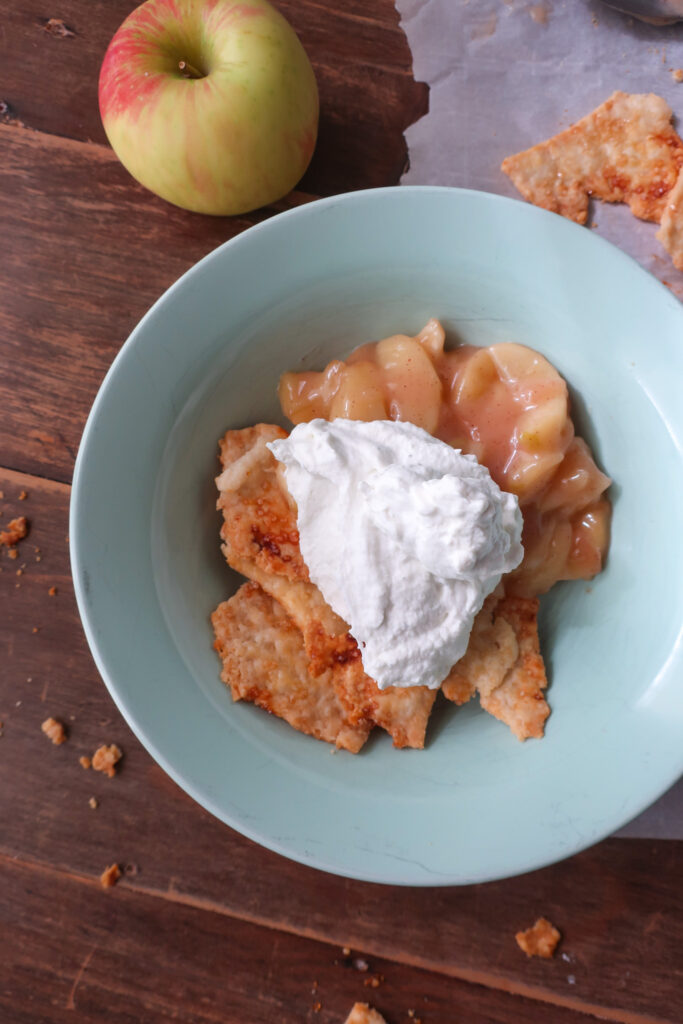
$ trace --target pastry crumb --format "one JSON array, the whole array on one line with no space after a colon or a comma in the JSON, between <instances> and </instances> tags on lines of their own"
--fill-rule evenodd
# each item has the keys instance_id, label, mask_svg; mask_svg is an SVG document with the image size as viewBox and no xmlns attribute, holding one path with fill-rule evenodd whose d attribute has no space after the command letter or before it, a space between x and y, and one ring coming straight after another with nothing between
<instances>
[{"instance_id":1,"label":"pastry crumb","mask_svg":"<svg viewBox=\"0 0 683 1024\"><path fill-rule=\"evenodd\" d=\"M8 554L8 555L11 559L15 560L18 558L18 554L19 554L17 549L13 547L9 549Z\"/></svg>"},{"instance_id":2,"label":"pastry crumb","mask_svg":"<svg viewBox=\"0 0 683 1024\"><path fill-rule=\"evenodd\" d=\"M355 1002L351 1008L351 1012L346 1019L345 1024L387 1024L382 1016L365 1002Z\"/></svg>"},{"instance_id":3,"label":"pastry crumb","mask_svg":"<svg viewBox=\"0 0 683 1024\"><path fill-rule=\"evenodd\" d=\"M356 1002L353 1006L345 1024L386 1024L385 1019L375 1010L365 1003ZM411 1015L411 1010L408 1014Z\"/></svg>"},{"instance_id":4,"label":"pastry crumb","mask_svg":"<svg viewBox=\"0 0 683 1024\"><path fill-rule=\"evenodd\" d=\"M53 586L49 588L48 592L49 596L53 597L56 596L57 592L57 586Z\"/></svg>"},{"instance_id":5,"label":"pastry crumb","mask_svg":"<svg viewBox=\"0 0 683 1024\"><path fill-rule=\"evenodd\" d=\"M22 490L18 496L18 500L22 501L27 499L28 497L28 492L24 490Z\"/></svg>"},{"instance_id":6,"label":"pastry crumb","mask_svg":"<svg viewBox=\"0 0 683 1024\"><path fill-rule=\"evenodd\" d=\"M65 742L67 738L66 730L62 722L53 717L49 717L42 723L41 728L46 735L55 745L59 745Z\"/></svg>"},{"instance_id":7,"label":"pastry crumb","mask_svg":"<svg viewBox=\"0 0 683 1024\"><path fill-rule=\"evenodd\" d=\"M364 986L373 988L377 988L383 983L384 979L383 975L377 974L365 979L364 980Z\"/></svg>"},{"instance_id":8,"label":"pastry crumb","mask_svg":"<svg viewBox=\"0 0 683 1024\"><path fill-rule=\"evenodd\" d=\"M92 761L90 757L86 756L80 756L79 759L79 764L86 770L91 768Z\"/></svg>"},{"instance_id":9,"label":"pastry crumb","mask_svg":"<svg viewBox=\"0 0 683 1024\"><path fill-rule=\"evenodd\" d=\"M100 877L100 883L103 888L108 888L113 887L121 876L121 872L117 863L115 863L108 867L107 867Z\"/></svg>"},{"instance_id":10,"label":"pastry crumb","mask_svg":"<svg viewBox=\"0 0 683 1024\"><path fill-rule=\"evenodd\" d=\"M671 73L673 80L677 83L683 82L683 68L679 68L677 69L673 69Z\"/></svg>"},{"instance_id":11,"label":"pastry crumb","mask_svg":"<svg viewBox=\"0 0 683 1024\"><path fill-rule=\"evenodd\" d=\"M122 753L119 747L114 744L109 745L101 745L95 752L92 758L91 764L93 769L105 773L109 778L113 778L116 773L116 765L122 757Z\"/></svg>"},{"instance_id":12,"label":"pastry crumb","mask_svg":"<svg viewBox=\"0 0 683 1024\"><path fill-rule=\"evenodd\" d=\"M516 933L515 938L518 945L528 957L537 956L544 958L551 958L561 938L561 932L544 917L540 917L531 928Z\"/></svg>"},{"instance_id":13,"label":"pastry crumb","mask_svg":"<svg viewBox=\"0 0 683 1024\"><path fill-rule=\"evenodd\" d=\"M28 529L27 517L21 516L13 519L9 522L6 530L0 530L0 546L5 545L12 547L26 536Z\"/></svg>"},{"instance_id":14,"label":"pastry crumb","mask_svg":"<svg viewBox=\"0 0 683 1024\"><path fill-rule=\"evenodd\" d=\"M91 795L88 802L91 809L97 809L99 805L99 803L96 797L92 796Z\"/></svg>"}]
</instances>

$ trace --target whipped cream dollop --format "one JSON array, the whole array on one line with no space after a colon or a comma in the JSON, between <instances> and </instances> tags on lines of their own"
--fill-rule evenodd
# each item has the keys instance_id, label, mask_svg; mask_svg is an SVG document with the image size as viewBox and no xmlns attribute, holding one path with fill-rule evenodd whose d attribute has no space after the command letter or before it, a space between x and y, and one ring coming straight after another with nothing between
<instances>
[{"instance_id":1,"label":"whipped cream dollop","mask_svg":"<svg viewBox=\"0 0 683 1024\"><path fill-rule=\"evenodd\" d=\"M454 664L465 652L475 615L505 573L514 569L522 560L522 518L516 497L501 490L474 456L464 454L408 422L318 419L295 426L288 438L266 445L284 467L287 489L297 505L301 551L310 575L331 608L346 621L360 648L364 670L381 686L440 685Z\"/></svg>"}]
</instances>

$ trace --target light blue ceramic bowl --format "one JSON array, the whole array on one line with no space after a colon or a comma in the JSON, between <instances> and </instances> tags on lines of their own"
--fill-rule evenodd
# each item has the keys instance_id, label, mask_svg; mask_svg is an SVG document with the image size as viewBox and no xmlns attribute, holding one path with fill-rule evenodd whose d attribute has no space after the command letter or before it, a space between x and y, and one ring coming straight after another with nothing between
<instances>
[{"instance_id":1,"label":"light blue ceramic bowl","mask_svg":"<svg viewBox=\"0 0 683 1024\"><path fill-rule=\"evenodd\" d=\"M584 229L533 207L477 191L401 187L333 197L277 216L230 241L197 264L154 305L125 344L105 380L86 426L75 472L70 527L74 579L85 630L100 672L128 723L163 768L202 805L237 830L284 855L334 873L375 881L419 885L479 882L527 871L576 852L620 827L663 792L683 770L683 545L681 534L683 499L683 310L673 295L622 253ZM415 333L431 315L442 319L451 338L482 345L512 339L545 353L571 384L577 424L613 480L614 530L607 568L592 584L559 584L542 603L542 644L551 677L551 715L544 740L519 744L504 726L474 706L441 708L432 718L425 751L395 751L385 734L374 736L360 756L336 753L248 704L233 704L219 677L208 614L239 585L220 555L214 485L217 438L227 429L281 419L276 396L277 377L286 369L317 368L362 342L397 332Z\"/></svg>"}]
</instances>

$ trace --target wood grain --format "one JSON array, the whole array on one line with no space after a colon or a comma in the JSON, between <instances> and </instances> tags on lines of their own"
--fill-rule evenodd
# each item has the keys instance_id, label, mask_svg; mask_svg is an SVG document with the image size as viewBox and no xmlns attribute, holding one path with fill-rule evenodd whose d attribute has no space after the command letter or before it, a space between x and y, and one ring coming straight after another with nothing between
<instances>
[{"instance_id":1,"label":"wood grain","mask_svg":"<svg viewBox=\"0 0 683 1024\"><path fill-rule=\"evenodd\" d=\"M384 1013L389 1024L409 1022L409 1008L426 1024L452 1024L455 1016L468 1024L514 1023L547 1024L546 1006L380 959L366 960L321 943L140 894L124 879L114 890L102 891L98 884L35 865L14 863L0 856L0 933L13 934L0 959L0 1019L11 1024L72 1021L114 1024L166 1024L170 1019L186 1024L303 1024L343 1024L354 1001L368 1001ZM553 1024L587 1024L592 1018L575 1011L553 1009ZM372 978L382 981L376 989L363 983ZM30 1010L25 1016L16 1012L23 1006Z\"/></svg>"},{"instance_id":2,"label":"wood grain","mask_svg":"<svg viewBox=\"0 0 683 1024\"><path fill-rule=\"evenodd\" d=\"M355 883L302 867L255 846L206 814L167 778L130 734L98 678L82 636L69 581L67 533L68 487L4 471L0 476L2 522L20 512L30 517L31 531L16 562L0 559L0 621L2 625L0 712L5 731L0 741L0 850L7 856L34 861L92 879L112 860L139 865L139 874L126 883L144 894L324 942L346 945L414 967L621 1021L680 1021L683 1017L683 972L679 952L683 937L683 844L614 839L561 864L510 881L463 888L419 890ZM515 946L513 935L544 913L564 932L561 954L551 962L527 960ZM119 775L113 781L79 767L78 758L103 742L118 742L125 754ZM50 714L63 719L70 729L69 742L54 748L40 732L40 722ZM94 812L87 803L92 794L101 802ZM52 584L59 588L54 599L47 592ZM26 501L18 502L20 490L29 492ZM41 548L41 561L36 563L34 547ZM25 564L24 575L15 577L16 568Z\"/></svg>"}]
</instances>

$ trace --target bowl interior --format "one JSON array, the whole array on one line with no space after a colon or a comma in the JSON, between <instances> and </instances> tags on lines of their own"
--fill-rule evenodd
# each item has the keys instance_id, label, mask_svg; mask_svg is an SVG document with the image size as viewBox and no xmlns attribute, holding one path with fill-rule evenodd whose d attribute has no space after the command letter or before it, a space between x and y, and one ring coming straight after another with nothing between
<instances>
[{"instance_id":1,"label":"bowl interior","mask_svg":"<svg viewBox=\"0 0 683 1024\"><path fill-rule=\"evenodd\" d=\"M680 379L683 315L675 298L621 253L571 224L516 202L455 190L401 188L339 197L276 218L219 249L185 276L151 311L128 342L105 382L86 431L74 488L74 570L86 630L104 677L127 718L152 752L180 783L221 818L274 849L329 870L375 880L421 884L483 880L528 869L577 850L622 824L670 784L681 770L680 631L683 602L683 548L676 531L683 503L682 426L674 383ZM549 670L551 715L544 740L519 744L504 726L471 704L459 710L441 700L433 714L425 751L395 751L386 735L374 735L359 756L337 753L251 706L233 703L220 678L208 616L241 582L220 556L215 496L217 439L229 428L283 420L275 391L284 370L321 367L360 343L395 333L416 333L431 315L443 320L449 344L518 341L541 351L570 382L576 430L589 441L600 465L613 479L613 533L607 568L593 583L558 584L542 603L542 646Z\"/></svg>"}]
</instances>

